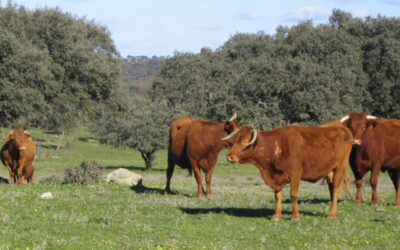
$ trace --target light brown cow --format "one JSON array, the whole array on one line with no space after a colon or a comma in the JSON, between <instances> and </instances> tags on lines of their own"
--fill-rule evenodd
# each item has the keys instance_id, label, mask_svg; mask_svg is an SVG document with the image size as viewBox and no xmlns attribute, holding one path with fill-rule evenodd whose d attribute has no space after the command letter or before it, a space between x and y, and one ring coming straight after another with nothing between
<instances>
[{"instance_id":1,"label":"light brown cow","mask_svg":"<svg viewBox=\"0 0 400 250\"><path fill-rule=\"evenodd\" d=\"M223 141L221 139L233 131L240 129L237 121L235 112L231 119L225 122L213 122L201 120L191 120L187 117L184 117L179 120L175 121L171 124L168 155L167 181L164 194L168 195L170 192L170 183L173 173L175 164L188 169L193 169L198 186L197 196L201 197L205 195L211 195L211 189L210 185L213 171L217 160L218 153L223 149L229 147L233 143L229 140ZM202 184L203 180L201 170L205 173L206 187L205 192Z\"/></svg>"},{"instance_id":2,"label":"light brown cow","mask_svg":"<svg viewBox=\"0 0 400 250\"><path fill-rule=\"evenodd\" d=\"M291 126L276 128L272 130L258 132L253 128L246 126L241 128L237 135L233 135L234 140L234 144L227 155L227 160L232 163L251 163L257 166L265 183L270 186L275 192L276 206L273 219L278 220L282 217L281 203L282 199L282 189L288 183L290 183L290 193L293 205L292 220L296 220L300 218L300 213L298 207L298 192L300 180L304 180L314 182L332 173L332 178L328 178L331 201L331 205L328 217L336 217L338 213L337 206L337 202L342 180L346 170L353 139L352 135L349 129L340 124L336 125L332 124L326 127L316 126Z\"/></svg>"},{"instance_id":3,"label":"light brown cow","mask_svg":"<svg viewBox=\"0 0 400 250\"><path fill-rule=\"evenodd\" d=\"M12 131L7 137L1 149L0 153L0 157L3 164L7 167L9 171L11 184L14 185L18 179L18 185L24 184L25 177L29 182L33 182L33 177L34 167L32 163L34 159L35 155L35 146L33 141L29 133L21 129L17 129Z\"/></svg>"}]
</instances>

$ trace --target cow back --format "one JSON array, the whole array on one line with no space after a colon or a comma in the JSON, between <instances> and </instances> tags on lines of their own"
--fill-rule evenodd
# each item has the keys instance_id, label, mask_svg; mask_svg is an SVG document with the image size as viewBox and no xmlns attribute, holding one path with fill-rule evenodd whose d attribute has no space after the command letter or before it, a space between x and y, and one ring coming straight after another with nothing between
<instances>
[{"instance_id":1,"label":"cow back","mask_svg":"<svg viewBox=\"0 0 400 250\"><path fill-rule=\"evenodd\" d=\"M328 173L348 159L352 145L352 136L350 131L342 125L331 124L323 126L291 126L279 128L271 131L260 132L260 138L257 142L261 145L256 146L263 148L267 155L275 169L279 171L286 172L290 175L298 171L303 180L316 181L322 177L326 176Z\"/></svg>"},{"instance_id":2,"label":"cow back","mask_svg":"<svg viewBox=\"0 0 400 250\"><path fill-rule=\"evenodd\" d=\"M359 151L359 156L362 160L362 162L369 161L371 166L373 162L378 162L382 164L386 167L400 167L400 120L392 119L380 119L376 120L368 121L366 130L362 138L362 142Z\"/></svg>"}]
</instances>

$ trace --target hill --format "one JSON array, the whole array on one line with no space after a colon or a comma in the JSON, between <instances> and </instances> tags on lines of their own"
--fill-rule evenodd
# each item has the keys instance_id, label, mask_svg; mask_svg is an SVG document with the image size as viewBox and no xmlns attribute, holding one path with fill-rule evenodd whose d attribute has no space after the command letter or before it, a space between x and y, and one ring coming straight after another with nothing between
<instances>
[{"instance_id":1,"label":"hill","mask_svg":"<svg viewBox=\"0 0 400 250\"><path fill-rule=\"evenodd\" d=\"M128 56L122 59L122 77L124 84L130 88L133 88L136 92L140 93L144 93L149 88L161 71L163 61L165 60L165 57L159 57L155 56L151 57L143 56Z\"/></svg>"}]
</instances>

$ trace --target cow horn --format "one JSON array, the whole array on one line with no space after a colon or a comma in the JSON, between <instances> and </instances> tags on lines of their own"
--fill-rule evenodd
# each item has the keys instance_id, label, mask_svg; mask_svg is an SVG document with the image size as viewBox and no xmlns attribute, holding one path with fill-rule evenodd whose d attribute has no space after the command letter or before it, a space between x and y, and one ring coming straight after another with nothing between
<instances>
[{"instance_id":1,"label":"cow horn","mask_svg":"<svg viewBox=\"0 0 400 250\"><path fill-rule=\"evenodd\" d=\"M227 121L231 122L237 118L237 112L235 108L234 113L230 119Z\"/></svg>"},{"instance_id":2,"label":"cow horn","mask_svg":"<svg viewBox=\"0 0 400 250\"><path fill-rule=\"evenodd\" d=\"M221 139L223 140L227 140L231 138L237 134L240 130L238 129L236 130L235 130L232 132L227 136Z\"/></svg>"},{"instance_id":3,"label":"cow horn","mask_svg":"<svg viewBox=\"0 0 400 250\"><path fill-rule=\"evenodd\" d=\"M30 133L28 131L24 131L24 133L30 136Z\"/></svg>"},{"instance_id":4,"label":"cow horn","mask_svg":"<svg viewBox=\"0 0 400 250\"><path fill-rule=\"evenodd\" d=\"M371 115L367 115L367 119L369 120L372 119L370 120L375 120L378 118L376 117Z\"/></svg>"},{"instance_id":5,"label":"cow horn","mask_svg":"<svg viewBox=\"0 0 400 250\"><path fill-rule=\"evenodd\" d=\"M342 123L347 120L349 119L349 115L344 116L343 118L341 118L340 122Z\"/></svg>"},{"instance_id":6,"label":"cow horn","mask_svg":"<svg viewBox=\"0 0 400 250\"><path fill-rule=\"evenodd\" d=\"M258 130L254 129L252 131L252 140L245 146L248 146L252 144L256 141L257 137L257 131Z\"/></svg>"},{"instance_id":7,"label":"cow horn","mask_svg":"<svg viewBox=\"0 0 400 250\"><path fill-rule=\"evenodd\" d=\"M14 130L11 130L9 133L9 135L12 135L14 132Z\"/></svg>"}]
</instances>

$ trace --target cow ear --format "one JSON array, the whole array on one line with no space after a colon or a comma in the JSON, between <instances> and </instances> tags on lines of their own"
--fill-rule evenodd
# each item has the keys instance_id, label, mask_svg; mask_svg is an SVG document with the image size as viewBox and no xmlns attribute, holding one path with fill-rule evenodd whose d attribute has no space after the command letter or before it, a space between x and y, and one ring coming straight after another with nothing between
<instances>
[{"instance_id":1,"label":"cow ear","mask_svg":"<svg viewBox=\"0 0 400 250\"><path fill-rule=\"evenodd\" d=\"M367 129L372 129L376 127L377 125L377 121L375 120L369 120L367 124Z\"/></svg>"}]
</instances>

